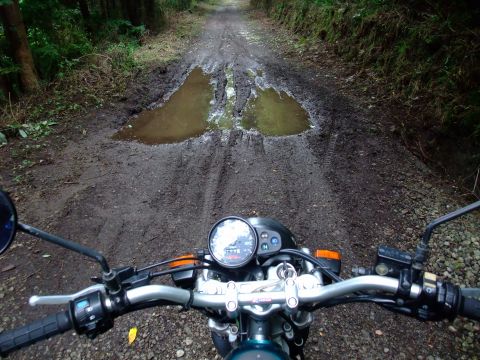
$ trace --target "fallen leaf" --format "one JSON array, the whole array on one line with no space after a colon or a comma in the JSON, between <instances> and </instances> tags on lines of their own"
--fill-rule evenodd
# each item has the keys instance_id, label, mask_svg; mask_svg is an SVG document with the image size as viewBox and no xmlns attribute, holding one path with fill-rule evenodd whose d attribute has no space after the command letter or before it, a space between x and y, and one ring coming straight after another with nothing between
<instances>
[{"instance_id":1,"label":"fallen leaf","mask_svg":"<svg viewBox=\"0 0 480 360\"><path fill-rule=\"evenodd\" d=\"M129 330L128 338L128 342L130 346L135 340L137 335L137 331L138 331L137 327L134 327Z\"/></svg>"}]
</instances>

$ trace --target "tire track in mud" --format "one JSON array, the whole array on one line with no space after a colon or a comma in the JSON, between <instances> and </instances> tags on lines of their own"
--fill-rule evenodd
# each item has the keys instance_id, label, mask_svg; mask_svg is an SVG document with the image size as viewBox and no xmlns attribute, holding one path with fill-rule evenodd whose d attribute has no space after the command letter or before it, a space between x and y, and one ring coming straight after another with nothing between
<instances>
[{"instance_id":1,"label":"tire track in mud","mask_svg":"<svg viewBox=\"0 0 480 360\"><path fill-rule=\"evenodd\" d=\"M236 141L238 134L236 131L231 131L228 137L227 144L218 146L214 150L213 148L212 160L208 169L205 169L207 181L204 191L204 201L200 216L201 222L207 226L212 223L219 212L219 202L224 193L225 182L229 177L228 171L229 173L232 147ZM209 228L205 228L205 235Z\"/></svg>"}]
</instances>

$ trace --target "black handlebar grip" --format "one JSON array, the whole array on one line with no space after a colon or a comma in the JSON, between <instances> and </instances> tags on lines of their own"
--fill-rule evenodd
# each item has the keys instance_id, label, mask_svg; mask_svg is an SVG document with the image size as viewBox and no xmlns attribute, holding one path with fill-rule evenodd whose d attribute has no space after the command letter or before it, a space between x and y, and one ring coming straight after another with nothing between
<instances>
[{"instance_id":1,"label":"black handlebar grip","mask_svg":"<svg viewBox=\"0 0 480 360\"><path fill-rule=\"evenodd\" d=\"M47 339L51 337L65 332L72 329L73 325L72 320L68 311L56 313L23 326L19 328L1 333L0 336L0 355L3 357L14 351L32 344L41 340Z\"/></svg>"},{"instance_id":2,"label":"black handlebar grip","mask_svg":"<svg viewBox=\"0 0 480 360\"><path fill-rule=\"evenodd\" d=\"M459 315L475 320L480 321L480 301L472 298L467 298L463 297L461 305L459 311Z\"/></svg>"}]
</instances>

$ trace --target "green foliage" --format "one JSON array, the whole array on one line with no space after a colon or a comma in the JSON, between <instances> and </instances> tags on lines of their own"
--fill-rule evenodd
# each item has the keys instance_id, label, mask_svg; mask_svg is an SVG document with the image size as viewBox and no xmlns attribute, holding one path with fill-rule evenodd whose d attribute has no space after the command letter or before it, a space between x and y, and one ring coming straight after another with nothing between
<instances>
[{"instance_id":1,"label":"green foliage","mask_svg":"<svg viewBox=\"0 0 480 360\"><path fill-rule=\"evenodd\" d=\"M112 66L118 69L125 71L129 71L133 69L136 64L134 58L134 53L138 45L135 41L131 41L129 42L123 42L115 44L110 45L106 50L106 55L110 57Z\"/></svg>"},{"instance_id":2,"label":"green foliage","mask_svg":"<svg viewBox=\"0 0 480 360\"><path fill-rule=\"evenodd\" d=\"M12 124L7 127L7 130L10 131L17 132L20 137L24 138L31 137L35 139L49 135L52 131L51 127L57 124L57 122L50 120L46 120L34 123L16 124Z\"/></svg>"},{"instance_id":3,"label":"green foliage","mask_svg":"<svg viewBox=\"0 0 480 360\"><path fill-rule=\"evenodd\" d=\"M164 0L164 6L178 10L185 10L189 9L192 5L192 0Z\"/></svg>"},{"instance_id":4,"label":"green foliage","mask_svg":"<svg viewBox=\"0 0 480 360\"><path fill-rule=\"evenodd\" d=\"M121 19L111 19L106 21L101 25L99 27L96 36L98 41L106 43L117 42L122 42L141 39L140 38L145 35L146 29L144 25L137 26L133 26L129 20Z\"/></svg>"},{"instance_id":5,"label":"green foliage","mask_svg":"<svg viewBox=\"0 0 480 360\"><path fill-rule=\"evenodd\" d=\"M0 76L2 76L12 82L16 79L17 74L19 70L19 66L14 63L11 58L7 56L4 54L0 54ZM3 94L3 93L0 89L0 104L2 101L6 101L9 99L8 98L7 94Z\"/></svg>"},{"instance_id":6,"label":"green foliage","mask_svg":"<svg viewBox=\"0 0 480 360\"><path fill-rule=\"evenodd\" d=\"M57 0L46 0L42 1L32 0L24 0L21 5L25 23L28 29L28 38L33 57L39 73L42 78L46 80L50 80L54 78L57 73L72 65L71 60L79 57L92 51L93 45L86 32L83 23L80 12L76 9L71 9L63 7Z\"/></svg>"},{"instance_id":7,"label":"green foliage","mask_svg":"<svg viewBox=\"0 0 480 360\"><path fill-rule=\"evenodd\" d=\"M52 79L60 71L71 67L74 63L72 60L90 52L93 50L93 46L84 33L76 29L65 29L61 32L57 32L56 39L52 38L50 34L39 28L30 28L28 34L31 49L34 60L37 65L37 69L42 78L48 80Z\"/></svg>"},{"instance_id":8,"label":"green foliage","mask_svg":"<svg viewBox=\"0 0 480 360\"><path fill-rule=\"evenodd\" d=\"M47 82L64 77L67 72L81 64L86 63L82 59L93 53L101 53L105 51L112 57L115 66L124 69L131 69L133 65L132 50L136 45L146 34L146 25L133 26L129 20L123 18L125 15L119 1L115 2L115 7L106 19L99 2L89 2L90 17L84 19L76 1L67 6L68 2L60 0L20 0L20 6L27 31L29 44L37 71L41 79ZM0 23L0 76L7 80L10 87L9 91L13 90L15 95L19 95L18 74L19 68L12 59L9 46L3 28ZM163 13L160 5L164 0L157 0L154 4L153 11L147 14L142 1L137 3L137 9L142 15L144 21L148 21L151 26L161 26ZM173 8L180 9L189 8L191 0L178 1L168 0ZM9 97L0 90L0 103L7 101ZM8 0L0 0L0 5L6 4Z\"/></svg>"},{"instance_id":9,"label":"green foliage","mask_svg":"<svg viewBox=\"0 0 480 360\"><path fill-rule=\"evenodd\" d=\"M6 135L4 133L0 132L0 147L8 143Z\"/></svg>"}]
</instances>

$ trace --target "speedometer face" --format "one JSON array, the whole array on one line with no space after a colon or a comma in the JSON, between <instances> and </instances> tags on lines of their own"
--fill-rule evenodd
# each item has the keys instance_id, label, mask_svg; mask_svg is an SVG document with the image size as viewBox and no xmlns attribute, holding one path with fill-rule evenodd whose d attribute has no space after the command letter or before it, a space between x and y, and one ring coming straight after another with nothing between
<instances>
[{"instance_id":1,"label":"speedometer face","mask_svg":"<svg viewBox=\"0 0 480 360\"><path fill-rule=\"evenodd\" d=\"M254 229L244 219L230 217L219 221L212 229L209 236L209 250L214 259L221 265L227 267L234 268L242 266L248 263L254 257L258 242L257 235Z\"/></svg>"}]
</instances>

